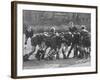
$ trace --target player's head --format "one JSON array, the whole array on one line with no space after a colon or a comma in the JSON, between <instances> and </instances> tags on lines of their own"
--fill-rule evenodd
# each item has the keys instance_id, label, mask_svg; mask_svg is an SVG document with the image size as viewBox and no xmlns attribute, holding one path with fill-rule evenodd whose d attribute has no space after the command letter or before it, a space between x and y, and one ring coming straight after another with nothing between
<instances>
[{"instance_id":1,"label":"player's head","mask_svg":"<svg viewBox=\"0 0 100 80\"><path fill-rule=\"evenodd\" d=\"M29 26L28 29L28 31L31 31L32 30L32 26Z\"/></svg>"},{"instance_id":2,"label":"player's head","mask_svg":"<svg viewBox=\"0 0 100 80\"><path fill-rule=\"evenodd\" d=\"M74 25L73 21L70 21L69 24L69 26L73 27Z\"/></svg>"},{"instance_id":3,"label":"player's head","mask_svg":"<svg viewBox=\"0 0 100 80\"><path fill-rule=\"evenodd\" d=\"M86 26L85 25L81 25L81 29L86 29Z\"/></svg>"},{"instance_id":4,"label":"player's head","mask_svg":"<svg viewBox=\"0 0 100 80\"><path fill-rule=\"evenodd\" d=\"M54 33L55 31L55 27L51 27L50 30L50 32Z\"/></svg>"}]
</instances>

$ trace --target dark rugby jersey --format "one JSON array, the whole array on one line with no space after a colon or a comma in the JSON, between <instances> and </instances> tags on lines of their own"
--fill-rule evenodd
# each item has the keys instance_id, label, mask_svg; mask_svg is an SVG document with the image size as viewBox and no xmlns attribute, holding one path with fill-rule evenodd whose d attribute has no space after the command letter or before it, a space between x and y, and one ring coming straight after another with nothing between
<instances>
[{"instance_id":1,"label":"dark rugby jersey","mask_svg":"<svg viewBox=\"0 0 100 80\"><path fill-rule=\"evenodd\" d=\"M32 37L33 35L33 30L30 31L26 30L26 37Z\"/></svg>"},{"instance_id":2,"label":"dark rugby jersey","mask_svg":"<svg viewBox=\"0 0 100 80\"><path fill-rule=\"evenodd\" d=\"M78 29L74 26L75 27L71 27L70 26L69 31L73 32L72 33L77 31Z\"/></svg>"}]
</instances>

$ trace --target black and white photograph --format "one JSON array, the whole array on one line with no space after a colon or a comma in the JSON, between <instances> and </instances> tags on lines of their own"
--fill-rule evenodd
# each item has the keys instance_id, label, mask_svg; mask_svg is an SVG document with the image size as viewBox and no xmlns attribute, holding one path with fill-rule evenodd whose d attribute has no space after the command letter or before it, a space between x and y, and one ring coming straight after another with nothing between
<instances>
[{"instance_id":1,"label":"black and white photograph","mask_svg":"<svg viewBox=\"0 0 100 80\"><path fill-rule=\"evenodd\" d=\"M25 3L20 2L16 3L15 7L16 11L13 14L17 15L16 16L13 22L17 25L12 24L15 26L15 31L14 35L16 35L16 37L12 40L16 39L14 47L16 47L15 54L12 54L14 57L12 62L16 65L13 69L16 73L15 75L21 77L28 76L32 77L37 76L61 75L64 74L79 74L92 73L96 73L97 71L97 22L97 16L96 11L97 13L97 7L95 6L88 6L74 5L54 4L38 3L34 3L28 2L30 3L24 2Z\"/></svg>"},{"instance_id":2,"label":"black and white photograph","mask_svg":"<svg viewBox=\"0 0 100 80\"><path fill-rule=\"evenodd\" d=\"M72 67L79 66L77 67L86 66L91 66L91 26L91 14L89 13L83 13L65 12L59 12L43 11L25 10L23 10L23 37L24 35L23 42L24 42L23 45L23 68L26 69L32 69L49 68Z\"/></svg>"}]
</instances>

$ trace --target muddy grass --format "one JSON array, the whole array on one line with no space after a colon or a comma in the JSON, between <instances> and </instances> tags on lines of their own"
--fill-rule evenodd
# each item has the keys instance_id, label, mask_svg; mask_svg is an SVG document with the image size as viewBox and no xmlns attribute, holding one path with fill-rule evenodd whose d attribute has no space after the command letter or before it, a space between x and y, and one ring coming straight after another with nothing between
<instances>
[{"instance_id":1,"label":"muddy grass","mask_svg":"<svg viewBox=\"0 0 100 80\"><path fill-rule=\"evenodd\" d=\"M55 68L68 67L78 67L91 66L91 65L90 61L91 63L90 58L86 59L79 59L69 58L71 59L67 59L53 60L48 61L44 60L38 61L37 60L33 60L27 61L23 63L23 68L26 69L37 69L50 68Z\"/></svg>"}]
</instances>

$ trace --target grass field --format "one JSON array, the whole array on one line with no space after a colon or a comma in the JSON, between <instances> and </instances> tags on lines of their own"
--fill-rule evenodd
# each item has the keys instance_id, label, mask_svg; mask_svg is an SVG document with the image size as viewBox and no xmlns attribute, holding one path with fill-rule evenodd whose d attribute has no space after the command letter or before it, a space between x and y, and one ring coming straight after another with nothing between
<instances>
[{"instance_id":1,"label":"grass field","mask_svg":"<svg viewBox=\"0 0 100 80\"><path fill-rule=\"evenodd\" d=\"M48 68L55 68L68 67L79 67L90 66L91 65L90 60L90 58L86 59L79 59L69 58L71 59L67 59L53 60L48 61L44 60L38 61L37 60L33 60L27 61L23 63L23 68L26 69L35 69Z\"/></svg>"}]
</instances>

